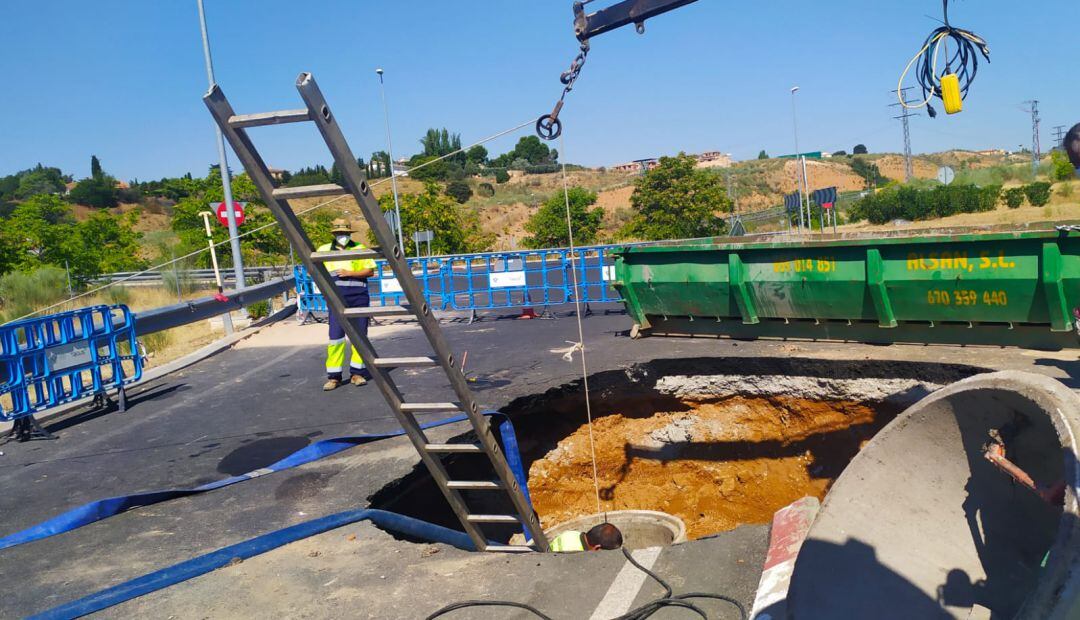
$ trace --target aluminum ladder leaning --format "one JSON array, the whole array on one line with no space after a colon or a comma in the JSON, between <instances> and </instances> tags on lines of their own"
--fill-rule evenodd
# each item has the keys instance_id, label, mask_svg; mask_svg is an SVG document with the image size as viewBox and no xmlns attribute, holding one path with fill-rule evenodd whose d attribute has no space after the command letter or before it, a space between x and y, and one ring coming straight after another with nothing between
<instances>
[{"instance_id":1,"label":"aluminum ladder leaning","mask_svg":"<svg viewBox=\"0 0 1080 620\"><path fill-rule=\"evenodd\" d=\"M482 413L450 348L394 236L330 109L311 74L302 72L295 83L306 108L244 115L236 114L220 88L215 85L204 97L204 101L290 243L296 249L309 274L325 296L329 312L336 314L349 340L363 356L378 387L468 535L480 551L524 552L533 550L548 551L549 546L538 519L505 458L487 418ZM343 185L329 184L300 187L275 187L266 164L247 135L246 128L297 122L314 122L342 173ZM376 239L376 248L317 253L288 201L292 199L341 195L352 194ZM334 260L384 258L397 278L408 305L385 307L347 308L323 263ZM379 356L368 338L361 334L353 319L388 316L415 316L430 346L432 356L391 358ZM390 373L393 368L437 367L443 370L457 400L450 402L407 402ZM471 423L479 442L475 444L442 444L430 442L415 417L417 413L462 411ZM487 456L495 475L493 480L451 480L442 459L443 454L471 454ZM467 490L505 493L517 514L474 514L469 510L462 492ZM522 524L532 536L533 546L490 544L480 528L485 523Z\"/></svg>"}]
</instances>

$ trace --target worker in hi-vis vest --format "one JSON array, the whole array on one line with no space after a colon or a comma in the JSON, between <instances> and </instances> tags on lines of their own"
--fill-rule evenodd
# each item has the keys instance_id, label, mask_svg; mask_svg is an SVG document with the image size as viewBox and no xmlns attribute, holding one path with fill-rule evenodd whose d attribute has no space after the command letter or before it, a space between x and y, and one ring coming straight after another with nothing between
<instances>
[{"instance_id":1,"label":"worker in hi-vis vest","mask_svg":"<svg viewBox=\"0 0 1080 620\"><path fill-rule=\"evenodd\" d=\"M572 531L563 532L549 542L551 552L563 553L602 550L612 550L620 548L623 543L621 531L615 526L609 523L604 523L591 528L588 532Z\"/></svg>"},{"instance_id":2,"label":"worker in hi-vis vest","mask_svg":"<svg viewBox=\"0 0 1080 620\"><path fill-rule=\"evenodd\" d=\"M370 305L367 281L374 273L376 263L370 259L329 261L324 264L329 271L346 307L366 307ZM329 339L326 362L327 380L323 387L324 391L334 390L342 384L347 345L346 335L335 314L331 312L329 316ZM335 219L332 224L333 241L319 247L316 251L323 252L365 248L352 239L353 229L345 219ZM350 373L350 383L358 386L366 384L367 371L363 361L355 346L351 346ZM362 334L366 335L368 327L368 317L353 319Z\"/></svg>"}]
</instances>

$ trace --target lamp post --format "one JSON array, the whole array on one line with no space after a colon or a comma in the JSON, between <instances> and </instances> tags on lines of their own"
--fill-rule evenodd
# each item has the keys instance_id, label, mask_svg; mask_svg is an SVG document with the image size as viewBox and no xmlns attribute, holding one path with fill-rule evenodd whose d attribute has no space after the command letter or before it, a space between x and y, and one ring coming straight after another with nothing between
<instances>
[{"instance_id":1,"label":"lamp post","mask_svg":"<svg viewBox=\"0 0 1080 620\"><path fill-rule=\"evenodd\" d=\"M215 125L219 158L219 166L222 179L223 195L226 206L227 220L233 261L234 275L236 282L235 286L238 291L245 287L244 270L237 229L237 225L233 205L233 198L227 157L222 133L219 126ZM197 0L200 22L204 55L209 87L213 88L216 83L214 76L205 15L203 0Z\"/></svg>"},{"instance_id":2,"label":"lamp post","mask_svg":"<svg viewBox=\"0 0 1080 620\"><path fill-rule=\"evenodd\" d=\"M400 214L400 205L398 189L396 181L396 174L394 170L394 161L388 108L383 77L385 71L381 68L375 69L379 79L381 97L384 108L384 117L386 126L388 155L390 160L389 172L391 177L393 194L395 207L395 215L399 245L403 254L405 251L403 243L402 222Z\"/></svg>"},{"instance_id":3,"label":"lamp post","mask_svg":"<svg viewBox=\"0 0 1080 620\"><path fill-rule=\"evenodd\" d=\"M799 228L801 233L803 231L804 223L803 197L805 197L807 192L805 174L805 167L802 168L802 172L799 172L799 167L801 162L798 137L796 99L795 95L800 90L800 86L795 86L790 89L792 105L793 127L795 146L795 156L797 168L797 174L800 174L800 194L801 192L799 207ZM808 227L809 222L805 223Z\"/></svg>"}]
</instances>

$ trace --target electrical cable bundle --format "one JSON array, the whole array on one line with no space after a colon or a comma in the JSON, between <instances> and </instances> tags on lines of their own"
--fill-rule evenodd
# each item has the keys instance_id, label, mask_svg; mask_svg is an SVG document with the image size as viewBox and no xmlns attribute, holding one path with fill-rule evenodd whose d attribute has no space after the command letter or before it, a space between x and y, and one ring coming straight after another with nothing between
<instances>
[{"instance_id":1,"label":"electrical cable bundle","mask_svg":"<svg viewBox=\"0 0 1080 620\"><path fill-rule=\"evenodd\" d=\"M646 620L662 608L677 607L689 610L704 620L708 620L708 615L704 610L690 601L690 599L707 599L724 601L734 606L742 620L746 620L748 616L742 604L735 599L721 594L707 593L691 593L674 595L671 586L655 573L643 566L633 558L630 552L623 548L622 552L629 562L659 584L665 591L665 595L611 620ZM527 604L495 600L471 600L451 604L429 615L426 620L431 620L461 609L473 607L507 607L525 610L543 620L552 620L550 616Z\"/></svg>"},{"instance_id":2,"label":"electrical cable bundle","mask_svg":"<svg viewBox=\"0 0 1080 620\"><path fill-rule=\"evenodd\" d=\"M942 100L947 113L952 114L959 112L978 71L978 57L980 53L986 61L990 61L988 43L981 37L971 31L951 26L948 16L948 0L943 0L944 25L936 29L927 37L922 48L911 60L900 77L897 92L900 103L904 108L915 109L926 107L931 118L936 117L937 112L930 104L934 97ZM915 76L923 95L923 101L914 105L904 100L903 81L915 65ZM944 72L938 75L939 59L944 56ZM949 45L951 41L954 51L950 54Z\"/></svg>"}]
</instances>

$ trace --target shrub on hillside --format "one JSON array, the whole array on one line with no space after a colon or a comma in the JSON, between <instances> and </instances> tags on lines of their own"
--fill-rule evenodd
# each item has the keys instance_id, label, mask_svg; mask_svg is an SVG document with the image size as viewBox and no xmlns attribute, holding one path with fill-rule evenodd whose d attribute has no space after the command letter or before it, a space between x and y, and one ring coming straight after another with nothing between
<instances>
[{"instance_id":1,"label":"shrub on hillside","mask_svg":"<svg viewBox=\"0 0 1080 620\"><path fill-rule=\"evenodd\" d=\"M916 220L925 220L946 217L961 213L986 212L996 209L1001 193L1001 187L996 185L982 188L971 185L941 185L926 190L906 185L892 186L862 199L851 208L850 213L851 220L867 220L873 224L883 224L897 219Z\"/></svg>"},{"instance_id":2,"label":"shrub on hillside","mask_svg":"<svg viewBox=\"0 0 1080 620\"><path fill-rule=\"evenodd\" d=\"M1067 155L1063 151L1054 149L1051 153L1051 176L1054 181L1066 181L1074 178L1075 170Z\"/></svg>"},{"instance_id":3,"label":"shrub on hillside","mask_svg":"<svg viewBox=\"0 0 1080 620\"><path fill-rule=\"evenodd\" d=\"M495 172L495 177L496 183L501 184L508 182L510 179L510 175L506 170L500 169Z\"/></svg>"},{"instance_id":4,"label":"shrub on hillside","mask_svg":"<svg viewBox=\"0 0 1080 620\"><path fill-rule=\"evenodd\" d=\"M479 184L477 188L477 194L483 197L493 197L495 194L495 188L489 183L485 182Z\"/></svg>"},{"instance_id":5,"label":"shrub on hillside","mask_svg":"<svg viewBox=\"0 0 1080 620\"><path fill-rule=\"evenodd\" d=\"M473 192L469 185L463 181L453 181L446 186L445 194L451 197L460 204L466 203L472 196Z\"/></svg>"},{"instance_id":6,"label":"shrub on hillside","mask_svg":"<svg viewBox=\"0 0 1080 620\"><path fill-rule=\"evenodd\" d=\"M1027 197L1029 203L1033 206L1039 207L1044 206L1049 202L1051 194L1051 184L1047 182L1035 182L1023 187L1024 192Z\"/></svg>"},{"instance_id":7,"label":"shrub on hillside","mask_svg":"<svg viewBox=\"0 0 1080 620\"><path fill-rule=\"evenodd\" d=\"M1025 192L1023 187L1016 187L1005 190L1004 195L1005 204L1011 209L1019 208L1023 203L1025 198Z\"/></svg>"}]
</instances>

